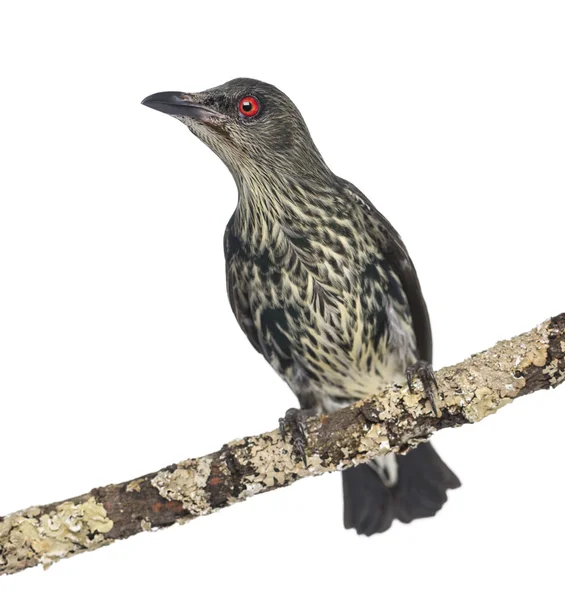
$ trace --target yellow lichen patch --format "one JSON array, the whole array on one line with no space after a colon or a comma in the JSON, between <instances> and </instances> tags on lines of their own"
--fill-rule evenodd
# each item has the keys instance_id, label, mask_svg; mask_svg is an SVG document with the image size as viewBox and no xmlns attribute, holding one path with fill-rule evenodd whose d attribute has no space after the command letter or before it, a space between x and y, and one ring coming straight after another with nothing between
<instances>
[{"instance_id":1,"label":"yellow lichen patch","mask_svg":"<svg viewBox=\"0 0 565 600\"><path fill-rule=\"evenodd\" d=\"M151 522L144 519L142 519L140 523L141 528L142 530L147 532L151 531L152 526Z\"/></svg>"},{"instance_id":2,"label":"yellow lichen patch","mask_svg":"<svg viewBox=\"0 0 565 600\"><path fill-rule=\"evenodd\" d=\"M381 409L379 415L380 419L385 420L396 419L405 407L408 411L413 411L416 406L419 406L418 402L419 398L418 394L408 395L408 387L406 386L403 388L390 388L387 395L380 400Z\"/></svg>"},{"instance_id":3,"label":"yellow lichen patch","mask_svg":"<svg viewBox=\"0 0 565 600\"><path fill-rule=\"evenodd\" d=\"M132 492L136 492L140 493L141 491L140 484L145 480L142 478L131 481L127 484L126 488L126 492L130 493Z\"/></svg>"},{"instance_id":4,"label":"yellow lichen patch","mask_svg":"<svg viewBox=\"0 0 565 600\"><path fill-rule=\"evenodd\" d=\"M403 392L403 388L396 387L387 389L382 392L378 395L375 395L370 398L371 405L367 405L367 399L362 399L354 404L355 408L360 408L366 419L373 421L382 420L382 421L393 420L401 411L406 398ZM417 394L414 399L417 399Z\"/></svg>"},{"instance_id":5,"label":"yellow lichen patch","mask_svg":"<svg viewBox=\"0 0 565 600\"><path fill-rule=\"evenodd\" d=\"M530 351L531 344L512 341L500 342L489 350L474 355L458 365L440 370L437 375L438 383L443 395L443 404L447 407L462 407L464 416L471 422L476 422L507 404L514 398L519 395L520 391L526 384L524 377L514 376L520 365L524 368L534 361L539 362L544 353L537 350Z\"/></svg>"},{"instance_id":6,"label":"yellow lichen patch","mask_svg":"<svg viewBox=\"0 0 565 600\"><path fill-rule=\"evenodd\" d=\"M235 439L237 440L233 440L226 445L230 448L235 448L245 446L246 443L244 439Z\"/></svg>"},{"instance_id":7,"label":"yellow lichen patch","mask_svg":"<svg viewBox=\"0 0 565 600\"><path fill-rule=\"evenodd\" d=\"M271 488L287 484L298 478L310 475L319 475L328 471L335 470L335 465L326 465L318 453L307 453L307 467L296 457L291 444L283 441L279 431L272 431L268 435L254 438L247 438L245 451L238 455L238 459L241 464L251 467L250 472L241 479L245 487L244 491L240 494L240 498L246 498ZM309 435L316 435L314 426L309 431Z\"/></svg>"},{"instance_id":8,"label":"yellow lichen patch","mask_svg":"<svg viewBox=\"0 0 565 600\"><path fill-rule=\"evenodd\" d=\"M532 365L539 367L543 367L546 363L547 359L547 348L543 346L538 346L536 347L529 347L527 351L518 365L518 369L522 370Z\"/></svg>"},{"instance_id":9,"label":"yellow lichen patch","mask_svg":"<svg viewBox=\"0 0 565 600\"><path fill-rule=\"evenodd\" d=\"M318 475L334 469L327 467L324 463L321 458L318 454L313 454L308 456L307 461L307 471L314 475Z\"/></svg>"},{"instance_id":10,"label":"yellow lichen patch","mask_svg":"<svg viewBox=\"0 0 565 600\"><path fill-rule=\"evenodd\" d=\"M475 392L475 400L468 406L464 407L463 412L468 421L472 423L477 422L489 415L492 414L507 404L511 402L514 396L503 396L496 391L486 387L480 387Z\"/></svg>"},{"instance_id":11,"label":"yellow lichen patch","mask_svg":"<svg viewBox=\"0 0 565 600\"><path fill-rule=\"evenodd\" d=\"M66 502L59 505L48 513L41 514L36 507L10 515L0 522L0 570L10 572L21 569L22 562L28 566L41 563L46 567L60 559L76 553L110 543L112 541L105 538L104 534L109 532L113 526L112 520L108 518L103 506L92 497L82 503Z\"/></svg>"},{"instance_id":12,"label":"yellow lichen patch","mask_svg":"<svg viewBox=\"0 0 565 600\"><path fill-rule=\"evenodd\" d=\"M369 430L361 440L359 448L363 453L384 454L390 451L390 445L385 424L380 423L376 423L371 426Z\"/></svg>"},{"instance_id":13,"label":"yellow lichen patch","mask_svg":"<svg viewBox=\"0 0 565 600\"><path fill-rule=\"evenodd\" d=\"M253 468L253 473L245 477L243 481L246 486L246 495L254 495L266 487L285 484L285 472L290 474L298 468L292 453L292 446L283 442L279 432L275 431L269 435L270 439L262 437L255 438L249 442L247 463Z\"/></svg>"},{"instance_id":14,"label":"yellow lichen patch","mask_svg":"<svg viewBox=\"0 0 565 600\"><path fill-rule=\"evenodd\" d=\"M550 385L554 387L559 384L565 381L565 370L560 371L560 367L558 359L554 359L543 371L543 373L549 375Z\"/></svg>"},{"instance_id":15,"label":"yellow lichen patch","mask_svg":"<svg viewBox=\"0 0 565 600\"><path fill-rule=\"evenodd\" d=\"M207 456L199 460L190 460L179 463L178 467L172 471L161 471L151 480L151 484L156 487L162 497L168 500L174 500L182 502L183 508L189 511L193 517L213 512L209 502L208 494L205 489L211 470L212 459Z\"/></svg>"},{"instance_id":16,"label":"yellow lichen patch","mask_svg":"<svg viewBox=\"0 0 565 600\"><path fill-rule=\"evenodd\" d=\"M408 393L408 388L405 389L407 393L404 397L403 401L405 408L412 411L417 410L417 411L421 409L420 399L421 395L416 393L412 394Z\"/></svg>"}]
</instances>

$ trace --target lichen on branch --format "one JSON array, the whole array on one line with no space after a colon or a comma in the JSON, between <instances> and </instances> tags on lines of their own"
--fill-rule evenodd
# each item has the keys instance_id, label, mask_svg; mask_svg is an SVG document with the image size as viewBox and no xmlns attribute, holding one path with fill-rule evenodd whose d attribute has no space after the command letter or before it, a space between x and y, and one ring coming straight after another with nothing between
<instances>
[{"instance_id":1,"label":"lichen on branch","mask_svg":"<svg viewBox=\"0 0 565 600\"><path fill-rule=\"evenodd\" d=\"M390 386L376 396L357 402L334 413L308 419L307 467L293 455L291 444L283 440L278 430L237 440L223 446L219 451L197 459L190 459L124 483L97 488L86 494L63 502L29 508L0 518L0 575L14 573L39 564L47 567L58 560L101 547L143 531L149 531L194 519L258 494L288 485L301 478L348 468L389 452L403 453L425 440L438 430L476 422L497 411L520 396L559 385L565 380L565 312L528 332L503 342L454 366L441 369L436 375L439 389L441 415L436 418L420 386L411 394L406 386Z\"/></svg>"}]
</instances>

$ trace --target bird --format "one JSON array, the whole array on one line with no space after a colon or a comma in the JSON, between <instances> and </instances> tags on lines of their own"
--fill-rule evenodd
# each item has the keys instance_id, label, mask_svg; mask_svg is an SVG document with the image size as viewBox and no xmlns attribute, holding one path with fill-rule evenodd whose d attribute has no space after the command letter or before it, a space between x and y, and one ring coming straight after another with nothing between
<instances>
[{"instance_id":1,"label":"bird","mask_svg":"<svg viewBox=\"0 0 565 600\"><path fill-rule=\"evenodd\" d=\"M249 341L296 394L300 408L292 407L279 422L283 437L290 433L297 461L307 459L306 417L315 414L327 414L382 390L388 384L411 384L418 377L436 415L436 385L432 365L432 339L430 319L415 267L399 234L356 186L333 173L316 147L302 115L292 100L275 86L252 78L238 78L198 93L162 92L147 96L141 104L178 119L222 160L237 184L238 201L224 234L225 274L229 302L238 323ZM344 526L366 536L387 531L395 519L403 523L435 515L447 500L447 490L461 486L458 478L441 459L428 441L402 455L388 454L342 472Z\"/></svg>"}]
</instances>

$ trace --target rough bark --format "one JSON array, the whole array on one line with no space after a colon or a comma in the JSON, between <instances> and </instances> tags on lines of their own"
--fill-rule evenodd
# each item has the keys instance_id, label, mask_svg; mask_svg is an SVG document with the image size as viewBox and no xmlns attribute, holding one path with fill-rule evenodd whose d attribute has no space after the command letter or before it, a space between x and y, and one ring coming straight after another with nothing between
<instances>
[{"instance_id":1,"label":"rough bark","mask_svg":"<svg viewBox=\"0 0 565 600\"><path fill-rule=\"evenodd\" d=\"M293 456L291 445L283 440L278 430L233 441L216 452L200 458L188 460L124 483L94 489L89 493L59 503L33 507L0 518L0 574L11 574L42 563L45 567L61 559L103 546L138 533L185 522L261 493L288 485L301 478L347 468L366 461L377 455L391 452L404 453L440 429L478 422L520 396L556 386L565 380L565 312L530 331L473 356L457 365L441 369L437 374L441 415L435 417L419 386L410 394L406 386L390 386L377 396L358 402L335 413L308 420L307 468Z\"/></svg>"}]
</instances>

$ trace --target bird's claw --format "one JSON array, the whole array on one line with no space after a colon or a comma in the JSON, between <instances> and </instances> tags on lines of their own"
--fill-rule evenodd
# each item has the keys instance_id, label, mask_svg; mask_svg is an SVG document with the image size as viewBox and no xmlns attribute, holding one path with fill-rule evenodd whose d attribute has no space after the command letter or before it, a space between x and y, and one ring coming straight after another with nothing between
<instances>
[{"instance_id":1,"label":"bird's claw","mask_svg":"<svg viewBox=\"0 0 565 600\"><path fill-rule=\"evenodd\" d=\"M435 416L440 417L442 412L438 409L436 400L438 395L438 384L431 364L425 361L420 360L409 367L406 371L407 382L410 393L414 393L413 385L414 377L416 376L420 379L425 394L430 403Z\"/></svg>"},{"instance_id":2,"label":"bird's claw","mask_svg":"<svg viewBox=\"0 0 565 600\"><path fill-rule=\"evenodd\" d=\"M285 440L286 442L286 423L285 418L279 418L279 428L281 436L284 442Z\"/></svg>"},{"instance_id":3,"label":"bird's claw","mask_svg":"<svg viewBox=\"0 0 565 600\"><path fill-rule=\"evenodd\" d=\"M284 418L279 418L279 427L282 439L286 442L286 436L287 430L290 434L290 438L293 445L295 455L303 461L305 468L308 468L305 449L307 445L306 429L305 424L305 416L301 410L294 408L290 408L285 414Z\"/></svg>"}]
</instances>

